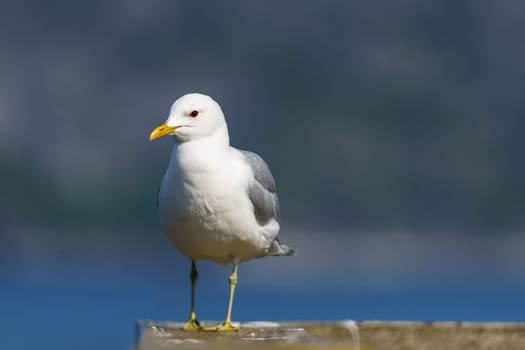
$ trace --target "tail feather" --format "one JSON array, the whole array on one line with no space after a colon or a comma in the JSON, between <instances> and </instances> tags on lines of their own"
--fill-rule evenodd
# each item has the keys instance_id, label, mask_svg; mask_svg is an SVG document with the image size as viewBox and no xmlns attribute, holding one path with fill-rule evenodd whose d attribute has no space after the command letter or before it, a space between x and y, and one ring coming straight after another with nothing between
<instances>
[{"instance_id":1,"label":"tail feather","mask_svg":"<svg viewBox=\"0 0 525 350\"><path fill-rule=\"evenodd\" d=\"M292 256L297 254L296 250L286 245L280 243L278 239L276 238L272 243L269 248L268 251L268 255L277 256Z\"/></svg>"}]
</instances>

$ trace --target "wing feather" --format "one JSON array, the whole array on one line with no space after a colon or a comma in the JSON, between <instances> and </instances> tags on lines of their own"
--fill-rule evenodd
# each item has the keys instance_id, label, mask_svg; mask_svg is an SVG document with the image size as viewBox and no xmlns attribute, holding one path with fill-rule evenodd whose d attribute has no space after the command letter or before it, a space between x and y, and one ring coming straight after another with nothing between
<instances>
[{"instance_id":1,"label":"wing feather","mask_svg":"<svg viewBox=\"0 0 525 350\"><path fill-rule=\"evenodd\" d=\"M245 162L250 166L254 176L254 180L249 184L248 191L248 195L254 207L254 213L259 225L264 225L273 219L279 222L279 202L277 194L275 181L267 164L260 156L255 153L241 150L241 152L244 157Z\"/></svg>"}]
</instances>

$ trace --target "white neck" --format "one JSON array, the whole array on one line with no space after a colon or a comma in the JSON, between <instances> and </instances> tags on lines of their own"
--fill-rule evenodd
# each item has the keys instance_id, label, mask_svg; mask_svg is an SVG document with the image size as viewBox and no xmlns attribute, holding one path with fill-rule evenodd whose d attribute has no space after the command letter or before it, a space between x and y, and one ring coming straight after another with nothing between
<instances>
[{"instance_id":1,"label":"white neck","mask_svg":"<svg viewBox=\"0 0 525 350\"><path fill-rule=\"evenodd\" d=\"M230 151L228 131L226 124L213 134L207 137L197 139L176 144L173 150L170 163L170 167L176 164L180 170L184 172L201 171L209 170L223 163Z\"/></svg>"}]
</instances>

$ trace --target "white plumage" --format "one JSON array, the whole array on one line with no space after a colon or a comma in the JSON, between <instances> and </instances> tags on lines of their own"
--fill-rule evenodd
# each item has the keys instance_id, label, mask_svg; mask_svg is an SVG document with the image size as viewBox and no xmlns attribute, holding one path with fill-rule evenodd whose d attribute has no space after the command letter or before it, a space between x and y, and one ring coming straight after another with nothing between
<instances>
[{"instance_id":1,"label":"white plumage","mask_svg":"<svg viewBox=\"0 0 525 350\"><path fill-rule=\"evenodd\" d=\"M191 273L195 269L194 261L206 259L223 264L233 263L236 283L236 267L239 262L270 255L293 255L295 251L276 240L279 230L279 205L274 180L266 163L256 154L230 147L227 125L221 107L209 96L193 93L179 98L172 106L167 121L152 132L150 140L171 134L176 141L167 170L160 186L158 200L161 224L170 239L179 250L193 261Z\"/></svg>"}]
</instances>

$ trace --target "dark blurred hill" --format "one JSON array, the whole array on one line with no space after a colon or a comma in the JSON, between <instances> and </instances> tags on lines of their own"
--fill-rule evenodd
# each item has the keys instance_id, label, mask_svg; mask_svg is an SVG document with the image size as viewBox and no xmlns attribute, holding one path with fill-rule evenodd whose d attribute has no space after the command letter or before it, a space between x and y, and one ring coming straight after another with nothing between
<instances>
[{"instance_id":1,"label":"dark blurred hill","mask_svg":"<svg viewBox=\"0 0 525 350\"><path fill-rule=\"evenodd\" d=\"M284 223L362 229L413 229L422 232L441 230L495 233L523 228L525 197L523 153L525 53L525 4L514 1L399 1L259 2L99 1L83 2L57 1L2 1L0 21L0 219L5 226L157 228L155 203L156 189L166 167L172 144L168 140L149 144L147 138L152 128L164 121L173 99L187 92L198 91L212 95L222 105L228 120L233 145L259 152L272 167L280 190Z\"/></svg>"}]
</instances>

